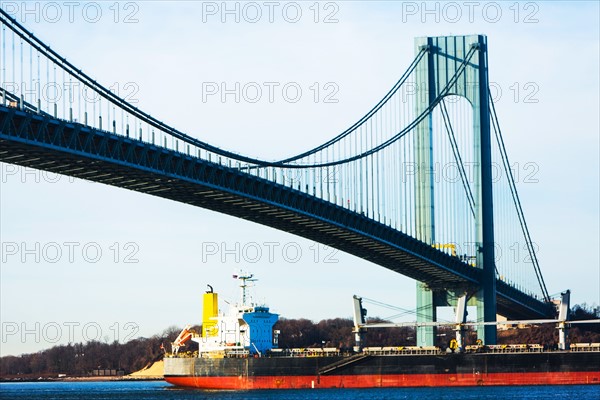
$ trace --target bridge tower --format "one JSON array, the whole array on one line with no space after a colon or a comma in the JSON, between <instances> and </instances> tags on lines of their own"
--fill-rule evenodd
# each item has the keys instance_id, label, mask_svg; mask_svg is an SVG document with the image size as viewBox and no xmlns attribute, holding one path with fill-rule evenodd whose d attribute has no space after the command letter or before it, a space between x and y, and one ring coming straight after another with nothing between
<instances>
[{"instance_id":1,"label":"bridge tower","mask_svg":"<svg viewBox=\"0 0 600 400\"><path fill-rule=\"evenodd\" d=\"M464 36L428 37L415 38L415 45L417 54L424 46L427 51L425 62L420 63L416 70L416 115L418 116L432 104L458 69L470 49L474 47L476 51L460 77L453 86L449 94L463 96L473 107L473 139L475 164L473 195L475 200L476 266L483 269L483 278L480 286L470 301L477 306L478 321L496 322L496 278L494 256L494 239L492 189L492 171L487 48L487 37L483 35ZM418 239L429 244L435 244L434 203L434 191L433 128L432 113L417 126L415 133L415 159L417 166L415 189L415 209L417 233ZM436 307L446 305L445 299L459 296L463 293L449 294L443 288L429 287L417 281L417 321L422 322L431 322L436 320ZM418 327L417 332L417 345L433 345L436 334L435 327ZM478 327L478 337L488 344L496 344L496 326Z\"/></svg>"}]
</instances>

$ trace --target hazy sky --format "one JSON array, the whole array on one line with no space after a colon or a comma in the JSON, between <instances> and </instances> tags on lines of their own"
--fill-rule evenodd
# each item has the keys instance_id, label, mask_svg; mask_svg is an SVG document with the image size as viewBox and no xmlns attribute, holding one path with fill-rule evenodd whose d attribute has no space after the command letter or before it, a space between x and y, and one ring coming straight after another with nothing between
<instances>
[{"instance_id":1,"label":"hazy sky","mask_svg":"<svg viewBox=\"0 0 600 400\"><path fill-rule=\"evenodd\" d=\"M261 158L279 159L322 143L355 122L387 92L414 58L414 37L480 33L488 35L490 78L497 90L497 109L511 161L521 166L535 162L537 183L518 182L521 199L550 294L571 288L573 303L600 303L599 214L599 3L507 2L478 2L428 3L425 10L422 2L283 2L227 3L227 13L221 2L191 2L53 3L28 3L28 13L20 1L1 4L46 43L105 86L114 87L148 113L193 136L221 147ZM2 256L0 273L2 336L0 355L34 351L74 339L124 340L157 333L170 326L201 322L201 295L209 283L226 299L235 299L238 291L230 275L238 265L255 273L259 280L256 295L284 317L317 319L350 316L353 293L408 309L416 308L414 281L367 262L283 232L191 206L112 187L1 164L0 200ZM277 89L271 102L266 93L255 103L229 96L201 96L207 85L234 87L237 81L242 86L262 82L295 83L303 89L300 101L291 104ZM395 313L370 306L368 314L385 317ZM324 96L331 93L331 82L337 90L329 103ZM17 246L17 255L7 255L7 246ZM320 91L316 101L313 88L316 81Z\"/></svg>"}]
</instances>

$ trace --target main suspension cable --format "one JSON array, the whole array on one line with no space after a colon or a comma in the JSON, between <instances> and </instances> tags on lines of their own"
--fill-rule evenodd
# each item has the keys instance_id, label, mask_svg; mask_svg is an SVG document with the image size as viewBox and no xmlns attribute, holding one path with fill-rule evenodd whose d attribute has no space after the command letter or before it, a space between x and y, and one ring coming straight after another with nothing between
<instances>
[{"instance_id":1,"label":"main suspension cable","mask_svg":"<svg viewBox=\"0 0 600 400\"><path fill-rule=\"evenodd\" d=\"M301 154L284 160L276 161L269 161L246 156L219 148L208 143L192 137L176 129L140 110L94 80L63 57L58 54L4 11L0 8L0 14L6 18L0 17L0 21L26 42L56 64L60 64L67 73L80 81L87 86L97 91L100 96L153 127L173 136L178 139L207 151L245 163L257 165L263 167L271 166L288 167L287 163L315 153L337 142L352 132L378 111L399 89L403 85L422 58L426 50L422 48L407 70L389 92L384 96L382 100L358 121L349 128L324 144Z\"/></svg>"}]
</instances>

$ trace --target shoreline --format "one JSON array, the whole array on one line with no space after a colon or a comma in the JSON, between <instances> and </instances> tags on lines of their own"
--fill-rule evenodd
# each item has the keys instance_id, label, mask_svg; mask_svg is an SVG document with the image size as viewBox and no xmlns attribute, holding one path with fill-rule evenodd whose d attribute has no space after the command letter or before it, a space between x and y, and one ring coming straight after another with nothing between
<instances>
[{"instance_id":1,"label":"shoreline","mask_svg":"<svg viewBox=\"0 0 600 400\"><path fill-rule=\"evenodd\" d=\"M100 376L98 377L41 377L0 377L0 383L13 383L36 382L96 382L119 381L163 381L165 377L159 376L108 376L104 377Z\"/></svg>"},{"instance_id":2,"label":"shoreline","mask_svg":"<svg viewBox=\"0 0 600 400\"><path fill-rule=\"evenodd\" d=\"M6 375L0 376L0 383L11 382L97 382L120 381L160 381L164 380L164 372L163 360L159 360L140 370L126 375L107 375L77 376L69 376L65 374L59 373L50 374L48 373L40 375L38 374L14 375Z\"/></svg>"}]
</instances>

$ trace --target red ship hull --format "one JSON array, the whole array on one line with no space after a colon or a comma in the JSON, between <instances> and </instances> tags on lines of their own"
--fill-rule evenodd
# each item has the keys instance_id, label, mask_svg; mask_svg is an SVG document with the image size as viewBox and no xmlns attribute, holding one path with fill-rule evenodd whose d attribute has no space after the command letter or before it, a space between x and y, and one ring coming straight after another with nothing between
<instances>
[{"instance_id":1,"label":"red ship hull","mask_svg":"<svg viewBox=\"0 0 600 400\"><path fill-rule=\"evenodd\" d=\"M516 386L521 385L563 385L600 384L600 351L588 352L563 352L486 353L369 355L365 354L329 357L276 357L208 359L204 358L165 358L165 381L175 385L206 389L248 390L253 389L355 388L414 387Z\"/></svg>"},{"instance_id":2,"label":"red ship hull","mask_svg":"<svg viewBox=\"0 0 600 400\"><path fill-rule=\"evenodd\" d=\"M312 376L271 376L249 377L164 377L167 382L179 386L207 389L241 390L258 389L293 389L316 388L361 388L396 387L439 387L484 386L537 385L563 385L600 384L600 371L594 372L540 372L518 373L464 374L457 375L439 374L368 375L337 375L316 377Z\"/></svg>"}]
</instances>

